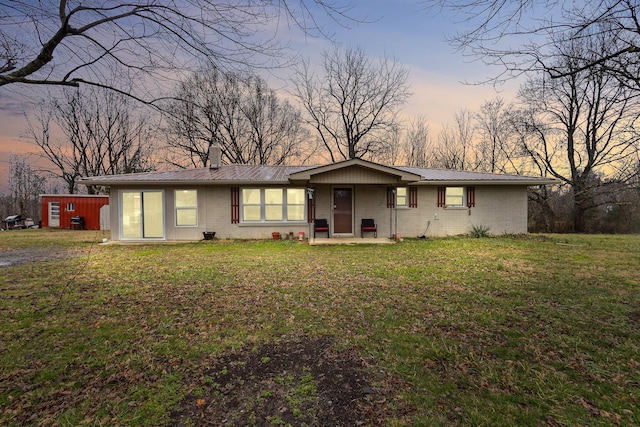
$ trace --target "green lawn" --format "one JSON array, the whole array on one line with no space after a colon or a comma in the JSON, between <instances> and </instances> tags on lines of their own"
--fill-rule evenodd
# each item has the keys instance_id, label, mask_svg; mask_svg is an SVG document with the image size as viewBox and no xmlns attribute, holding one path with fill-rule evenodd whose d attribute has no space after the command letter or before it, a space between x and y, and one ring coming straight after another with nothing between
<instances>
[{"instance_id":1,"label":"green lawn","mask_svg":"<svg viewBox=\"0 0 640 427\"><path fill-rule=\"evenodd\" d=\"M172 413L197 392L208 363L228 350L275 341L282 337L331 337L342 346L355 348L366 360L375 360L375 371L395 380L394 401L389 400L388 425L640 425L640 236L535 235L515 237L408 240L396 245L322 247L284 241L237 242L207 241L181 244L133 245L101 244L103 232L49 230L0 232L0 252L34 253L40 261L0 268L0 425L170 425ZM41 260L45 254L72 254Z\"/></svg>"}]
</instances>

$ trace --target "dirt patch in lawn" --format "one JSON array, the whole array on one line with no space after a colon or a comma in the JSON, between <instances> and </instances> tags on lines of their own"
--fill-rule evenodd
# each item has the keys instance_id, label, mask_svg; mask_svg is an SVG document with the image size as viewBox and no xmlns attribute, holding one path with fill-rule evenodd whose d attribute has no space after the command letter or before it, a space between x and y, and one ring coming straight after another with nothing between
<instances>
[{"instance_id":1,"label":"dirt patch in lawn","mask_svg":"<svg viewBox=\"0 0 640 427\"><path fill-rule=\"evenodd\" d=\"M60 260L74 257L78 257L83 255L82 251L71 250L67 248L46 246L47 247L33 247L0 251L0 268L31 263L43 262Z\"/></svg>"},{"instance_id":2,"label":"dirt patch in lawn","mask_svg":"<svg viewBox=\"0 0 640 427\"><path fill-rule=\"evenodd\" d=\"M373 361L361 357L355 348L340 348L331 337L297 339L265 344L260 347L226 354L212 361L207 369L190 387L190 392L179 410L172 415L172 425L259 426L335 426L384 425L389 418L402 419L410 413L409 407L396 395L399 387L399 380L383 373Z\"/></svg>"}]
</instances>

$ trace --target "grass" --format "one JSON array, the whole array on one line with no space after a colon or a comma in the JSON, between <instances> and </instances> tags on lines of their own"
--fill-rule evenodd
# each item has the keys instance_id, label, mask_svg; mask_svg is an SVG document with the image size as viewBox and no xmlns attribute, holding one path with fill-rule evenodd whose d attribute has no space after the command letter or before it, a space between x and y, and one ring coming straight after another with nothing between
<instances>
[{"instance_id":1,"label":"grass","mask_svg":"<svg viewBox=\"0 0 640 427\"><path fill-rule=\"evenodd\" d=\"M289 241L230 242L218 241L177 244L99 245L103 232L28 230L0 233L0 252L36 248L72 250L76 257L0 268L0 425L169 425L171 413L193 389L193 377L205 369L202 362L224 351L275 340L282 336L329 335L377 360L379 368L403 379L397 394L414 409L409 418L387 419L388 425L640 425L640 236L564 235L406 240L398 245L313 247ZM312 377L295 381L290 407L314 394Z\"/></svg>"}]
</instances>

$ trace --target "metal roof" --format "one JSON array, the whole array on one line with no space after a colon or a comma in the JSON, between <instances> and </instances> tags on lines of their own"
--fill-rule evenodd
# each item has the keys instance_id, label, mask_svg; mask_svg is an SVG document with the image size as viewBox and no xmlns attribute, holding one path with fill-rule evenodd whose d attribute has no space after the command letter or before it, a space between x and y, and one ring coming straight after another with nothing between
<instances>
[{"instance_id":1,"label":"metal roof","mask_svg":"<svg viewBox=\"0 0 640 427\"><path fill-rule=\"evenodd\" d=\"M244 183L289 183L288 175L309 168L309 166L280 166L258 165L224 165L217 169L208 168L184 169L169 171L160 171L81 178L80 182L84 184L97 185L114 185L144 183L149 184L203 184L208 183L213 184Z\"/></svg>"},{"instance_id":2,"label":"metal roof","mask_svg":"<svg viewBox=\"0 0 640 427\"><path fill-rule=\"evenodd\" d=\"M289 175L322 167L328 165L314 166L283 166L261 165L222 165L219 169L203 168L187 169L89 177L82 178L79 182L83 184L108 186L115 185L156 184L186 185L201 184L221 185L226 184L289 184ZM519 175L499 174L439 169L422 168L406 166L383 166L388 170L396 169L400 172L409 173L422 178L414 184L425 185L484 184L489 185L540 185L557 183L552 179ZM353 164L345 162L345 168Z\"/></svg>"},{"instance_id":3,"label":"metal roof","mask_svg":"<svg viewBox=\"0 0 640 427\"><path fill-rule=\"evenodd\" d=\"M430 183L439 185L461 183L507 184L535 185L552 184L557 183L556 180L547 178L522 175L506 174L500 174L484 172L461 171L455 170L413 167L409 166L396 166L396 168L422 176L421 183L426 184Z\"/></svg>"}]
</instances>

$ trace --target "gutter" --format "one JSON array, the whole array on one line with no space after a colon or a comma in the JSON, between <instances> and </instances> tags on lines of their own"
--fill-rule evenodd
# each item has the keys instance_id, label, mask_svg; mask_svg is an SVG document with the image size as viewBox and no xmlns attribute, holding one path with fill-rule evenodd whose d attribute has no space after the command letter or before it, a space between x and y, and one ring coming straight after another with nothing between
<instances>
[{"instance_id":1,"label":"gutter","mask_svg":"<svg viewBox=\"0 0 640 427\"><path fill-rule=\"evenodd\" d=\"M528 180L524 179L519 181L484 180L466 180L454 181L450 180L444 181L421 181L408 184L412 186L472 186L476 185L493 186L525 186L548 185L552 185L561 183L557 180L548 179L532 180Z\"/></svg>"},{"instance_id":2,"label":"gutter","mask_svg":"<svg viewBox=\"0 0 640 427\"><path fill-rule=\"evenodd\" d=\"M135 180L119 181L113 180L105 181L93 180L90 178L81 178L77 183L86 185L117 186L123 186L150 185L157 186L174 185L178 186L191 185L208 186L231 185L290 185L291 181L250 181L228 180L206 181L191 181L169 180L165 181L151 180Z\"/></svg>"}]
</instances>

